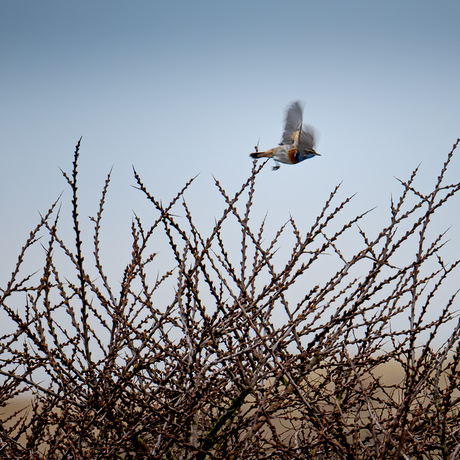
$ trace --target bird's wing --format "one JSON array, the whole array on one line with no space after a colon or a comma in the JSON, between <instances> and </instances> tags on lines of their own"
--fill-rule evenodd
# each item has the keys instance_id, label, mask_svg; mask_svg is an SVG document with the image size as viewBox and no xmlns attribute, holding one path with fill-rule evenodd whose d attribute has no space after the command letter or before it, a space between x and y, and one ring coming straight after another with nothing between
<instances>
[{"instance_id":1,"label":"bird's wing","mask_svg":"<svg viewBox=\"0 0 460 460\"><path fill-rule=\"evenodd\" d=\"M312 126L307 125L303 125L300 134L298 146L299 151L302 152L307 151L314 148L315 142L315 134Z\"/></svg>"},{"instance_id":2,"label":"bird's wing","mask_svg":"<svg viewBox=\"0 0 460 460\"><path fill-rule=\"evenodd\" d=\"M301 127L302 123L302 115L303 109L301 105L298 101L294 101L288 109L286 115L285 127L282 138L282 144L292 144L292 134L296 131Z\"/></svg>"}]
</instances>

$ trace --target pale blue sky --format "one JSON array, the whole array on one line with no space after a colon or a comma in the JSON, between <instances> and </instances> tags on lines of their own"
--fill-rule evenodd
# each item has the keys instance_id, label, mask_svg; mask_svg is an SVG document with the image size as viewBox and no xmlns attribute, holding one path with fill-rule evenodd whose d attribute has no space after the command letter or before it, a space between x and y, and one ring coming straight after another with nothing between
<instances>
[{"instance_id":1,"label":"pale blue sky","mask_svg":"<svg viewBox=\"0 0 460 460\"><path fill-rule=\"evenodd\" d=\"M129 229L133 211L148 213L143 198L133 187L131 164L135 165L153 194L167 202L191 176L201 173L188 197L204 227L220 215L222 201L212 187L212 173L232 192L248 177L252 163L248 156L260 137L260 149L271 147L279 143L286 106L297 98L305 103L304 121L314 126L319 134L316 150L323 155L295 166L283 166L276 173L266 168L259 178L257 209L261 216L269 211L269 226L278 227L292 214L307 229L334 186L343 181L342 197L358 192L350 211L356 214L377 205L379 210L365 221L371 230L387 222L389 198L400 190L394 176L406 179L421 161L419 186L428 192L460 131L460 3L456 1L291 1L86 1L4 1L0 6L1 106L1 161L0 282L2 286L10 274L19 251L43 211L65 190L63 211L68 212L69 192L58 167L70 172L74 144L83 136L80 174L81 216L94 215L106 174L115 165L107 203L106 240L112 247L123 248L122 257L107 251L118 280L129 249ZM458 203L443 215L442 228L450 226L451 250L460 248ZM452 180L458 182L459 158L451 170Z\"/></svg>"}]
</instances>

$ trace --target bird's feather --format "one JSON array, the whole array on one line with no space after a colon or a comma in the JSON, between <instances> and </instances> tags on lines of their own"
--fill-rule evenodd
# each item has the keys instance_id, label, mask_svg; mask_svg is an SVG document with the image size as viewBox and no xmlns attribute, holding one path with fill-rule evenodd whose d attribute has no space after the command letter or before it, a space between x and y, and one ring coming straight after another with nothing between
<instances>
[{"instance_id":1,"label":"bird's feather","mask_svg":"<svg viewBox=\"0 0 460 460\"><path fill-rule=\"evenodd\" d=\"M303 125L301 131L299 138L298 148L300 152L308 151L309 150L314 148L315 142L315 134L312 126L307 125Z\"/></svg>"},{"instance_id":2,"label":"bird's feather","mask_svg":"<svg viewBox=\"0 0 460 460\"><path fill-rule=\"evenodd\" d=\"M291 135L301 127L302 123L302 115L303 109L301 105L298 101L294 101L288 109L286 115L285 127L282 138L282 144L291 144L293 140Z\"/></svg>"}]
</instances>

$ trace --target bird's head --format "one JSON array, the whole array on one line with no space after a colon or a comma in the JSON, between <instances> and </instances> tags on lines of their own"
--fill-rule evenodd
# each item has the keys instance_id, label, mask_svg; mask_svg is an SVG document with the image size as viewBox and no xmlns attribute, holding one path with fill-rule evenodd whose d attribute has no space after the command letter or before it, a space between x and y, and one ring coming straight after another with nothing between
<instances>
[{"instance_id":1,"label":"bird's head","mask_svg":"<svg viewBox=\"0 0 460 460\"><path fill-rule=\"evenodd\" d=\"M314 157L315 156L320 156L322 155L318 153L313 149L308 149L306 153L306 159L309 159Z\"/></svg>"}]
</instances>

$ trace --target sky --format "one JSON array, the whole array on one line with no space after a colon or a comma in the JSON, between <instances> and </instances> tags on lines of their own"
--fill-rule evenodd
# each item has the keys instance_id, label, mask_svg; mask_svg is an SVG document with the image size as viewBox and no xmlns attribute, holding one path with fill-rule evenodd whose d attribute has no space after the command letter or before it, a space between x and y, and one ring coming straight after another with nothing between
<instances>
[{"instance_id":1,"label":"sky","mask_svg":"<svg viewBox=\"0 0 460 460\"><path fill-rule=\"evenodd\" d=\"M351 0L217 1L85 1L75 2L23 0L0 3L1 113L0 249L1 253L0 285L4 285L14 267L19 252L31 230L62 191L63 209L70 216L70 193L59 168L70 172L75 144L82 137L80 164L80 215L95 216L104 180L113 166L103 229L108 248L105 255L118 280L129 253L132 213L150 213L141 194L134 187L133 164L152 194L167 203L189 178L199 174L187 197L201 225L208 229L220 215L224 202L213 185L214 175L231 194L248 178L252 165L249 155L259 141L259 149L271 148L280 142L286 107L296 99L305 104L304 121L316 128L318 157L294 166L283 165L278 172L266 167L257 179L257 212L262 216L269 212L268 227L275 230L292 215L306 231L334 187L342 181L340 198L356 193L350 212L357 214L374 207L378 210L364 221L371 231L388 222L390 198L401 190L395 177L405 180L420 163L418 187L429 192L453 144L460 135L460 3L456 0L429 1L395 0L376 2ZM458 201L441 216L440 231L450 226L449 235L452 260L459 257L460 229ZM456 157L449 173L458 183L459 161Z\"/></svg>"}]
</instances>

